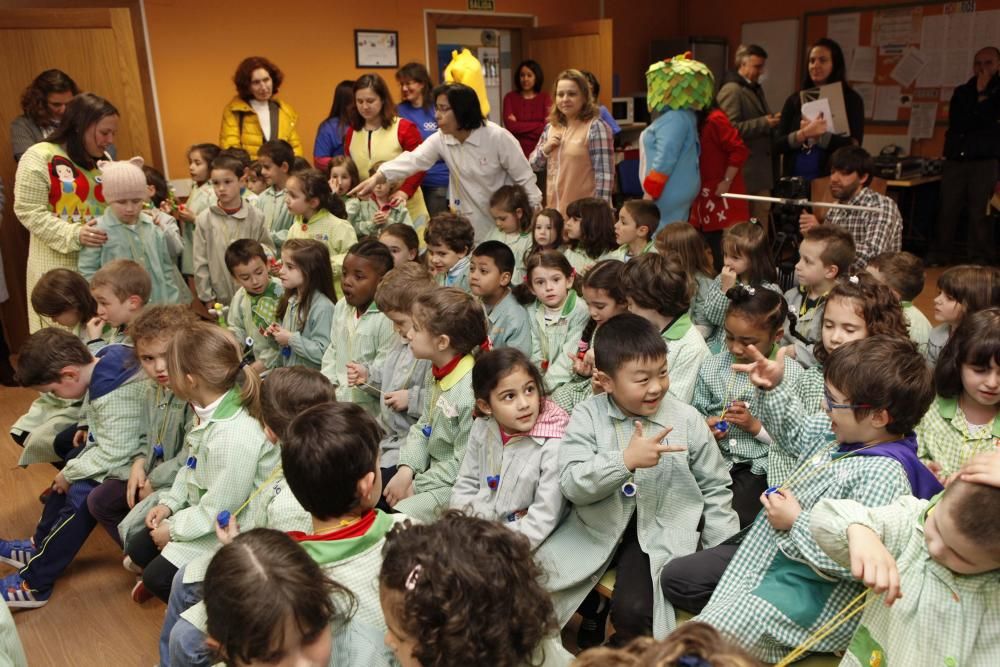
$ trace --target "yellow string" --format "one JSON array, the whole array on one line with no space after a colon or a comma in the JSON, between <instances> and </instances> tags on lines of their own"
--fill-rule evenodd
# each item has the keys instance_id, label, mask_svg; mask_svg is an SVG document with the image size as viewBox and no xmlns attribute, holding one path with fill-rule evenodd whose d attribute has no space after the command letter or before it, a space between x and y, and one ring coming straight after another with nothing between
<instances>
[{"instance_id":1,"label":"yellow string","mask_svg":"<svg viewBox=\"0 0 1000 667\"><path fill-rule=\"evenodd\" d=\"M827 462L820 466L816 467L807 475L802 479L797 481L798 484L802 484L823 471L831 465L837 462L850 457L862 451L881 444L886 444L883 442L877 442L859 448L840 456L830 458ZM779 486L779 489L789 489L798 476L807 469L810 464L817 456L813 456L797 469L793 472L785 482ZM831 454L836 452L827 452ZM837 443L837 447L841 446Z\"/></svg>"},{"instance_id":2,"label":"yellow string","mask_svg":"<svg viewBox=\"0 0 1000 667\"><path fill-rule=\"evenodd\" d=\"M873 598L863 599L870 593L870 589L866 589L850 601L840 611L803 641L800 645L787 654L780 662L776 663L773 667L785 667L796 661L806 653L810 651L813 646L822 640L859 613L863 611Z\"/></svg>"},{"instance_id":3,"label":"yellow string","mask_svg":"<svg viewBox=\"0 0 1000 667\"><path fill-rule=\"evenodd\" d=\"M234 518L239 515L254 499L258 495L274 481L282 472L282 466L279 464L271 474L248 498L231 516Z\"/></svg>"}]
</instances>

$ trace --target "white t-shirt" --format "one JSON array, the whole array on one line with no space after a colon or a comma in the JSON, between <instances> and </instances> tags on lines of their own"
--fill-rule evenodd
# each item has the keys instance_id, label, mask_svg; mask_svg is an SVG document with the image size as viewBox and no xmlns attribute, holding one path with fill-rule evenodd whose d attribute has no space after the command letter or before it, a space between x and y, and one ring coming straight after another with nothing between
<instances>
[{"instance_id":1,"label":"white t-shirt","mask_svg":"<svg viewBox=\"0 0 1000 667\"><path fill-rule=\"evenodd\" d=\"M264 141L269 140L271 133L271 120L269 102L252 99L249 104L255 112L257 116L262 130Z\"/></svg>"}]
</instances>

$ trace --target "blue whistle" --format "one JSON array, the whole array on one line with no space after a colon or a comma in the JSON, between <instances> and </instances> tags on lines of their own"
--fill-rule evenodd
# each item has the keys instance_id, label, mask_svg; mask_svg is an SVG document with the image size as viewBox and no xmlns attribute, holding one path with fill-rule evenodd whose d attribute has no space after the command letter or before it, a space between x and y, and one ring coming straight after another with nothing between
<instances>
[{"instance_id":1,"label":"blue whistle","mask_svg":"<svg viewBox=\"0 0 1000 667\"><path fill-rule=\"evenodd\" d=\"M192 456L190 456L186 461L186 466L193 470L196 469L197 461L196 457Z\"/></svg>"},{"instance_id":2,"label":"blue whistle","mask_svg":"<svg viewBox=\"0 0 1000 667\"><path fill-rule=\"evenodd\" d=\"M157 443L153 449L153 453L154 459L160 459L164 458L164 449L161 444Z\"/></svg>"},{"instance_id":3,"label":"blue whistle","mask_svg":"<svg viewBox=\"0 0 1000 667\"><path fill-rule=\"evenodd\" d=\"M217 521L220 527L227 528L230 522L231 517L231 513L227 510L221 510L217 516Z\"/></svg>"},{"instance_id":4,"label":"blue whistle","mask_svg":"<svg viewBox=\"0 0 1000 667\"><path fill-rule=\"evenodd\" d=\"M92 433L88 433L88 441L91 442L95 442L95 439Z\"/></svg>"},{"instance_id":5,"label":"blue whistle","mask_svg":"<svg viewBox=\"0 0 1000 667\"><path fill-rule=\"evenodd\" d=\"M426 425L421 429L423 434L426 438L429 438L432 432L432 427L429 425Z\"/></svg>"},{"instance_id":6,"label":"blue whistle","mask_svg":"<svg viewBox=\"0 0 1000 667\"><path fill-rule=\"evenodd\" d=\"M776 494L781 495L781 494L777 486L773 486L768 488L765 492L765 496L769 496L773 494Z\"/></svg>"},{"instance_id":7,"label":"blue whistle","mask_svg":"<svg viewBox=\"0 0 1000 667\"><path fill-rule=\"evenodd\" d=\"M716 425L715 428L718 432L722 433L726 433L729 428L728 422L724 420L720 420Z\"/></svg>"},{"instance_id":8,"label":"blue whistle","mask_svg":"<svg viewBox=\"0 0 1000 667\"><path fill-rule=\"evenodd\" d=\"M621 488L622 495L628 498L635 497L637 494L637 487L632 481L628 481L623 484Z\"/></svg>"},{"instance_id":9,"label":"blue whistle","mask_svg":"<svg viewBox=\"0 0 1000 667\"><path fill-rule=\"evenodd\" d=\"M491 475L486 477L486 481L488 486L491 490L495 490L498 488L500 480L500 475Z\"/></svg>"},{"instance_id":10,"label":"blue whistle","mask_svg":"<svg viewBox=\"0 0 1000 667\"><path fill-rule=\"evenodd\" d=\"M290 358L292 351L290 347L291 346L286 346L282 348L281 353L285 358Z\"/></svg>"}]
</instances>

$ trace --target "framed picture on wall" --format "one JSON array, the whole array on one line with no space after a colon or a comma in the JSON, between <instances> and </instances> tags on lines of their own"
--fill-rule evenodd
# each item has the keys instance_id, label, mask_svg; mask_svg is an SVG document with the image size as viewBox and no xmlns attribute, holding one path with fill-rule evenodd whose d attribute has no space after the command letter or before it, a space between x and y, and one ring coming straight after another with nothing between
<instances>
[{"instance_id":1,"label":"framed picture on wall","mask_svg":"<svg viewBox=\"0 0 1000 667\"><path fill-rule=\"evenodd\" d=\"M398 68L398 31L368 30L359 30L354 30L356 50L356 68Z\"/></svg>"}]
</instances>

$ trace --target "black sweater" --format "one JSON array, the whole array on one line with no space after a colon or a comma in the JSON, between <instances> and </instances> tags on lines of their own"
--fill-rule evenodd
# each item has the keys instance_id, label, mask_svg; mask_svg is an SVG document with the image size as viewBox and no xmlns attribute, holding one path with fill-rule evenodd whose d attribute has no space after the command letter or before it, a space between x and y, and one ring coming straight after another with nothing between
<instances>
[{"instance_id":1,"label":"black sweater","mask_svg":"<svg viewBox=\"0 0 1000 667\"><path fill-rule=\"evenodd\" d=\"M846 84L842 84L846 112L850 129L850 136L833 135L827 146L820 165L820 176L829 175L829 161L831 154L839 148L855 143L860 146L863 142L865 117L864 102L860 95ZM800 149L791 147L788 142L788 135L800 129L801 117L801 94L797 91L787 98L782 110L775 146L776 152L784 156L782 163L782 176L792 176L795 163L795 157Z\"/></svg>"}]
</instances>

